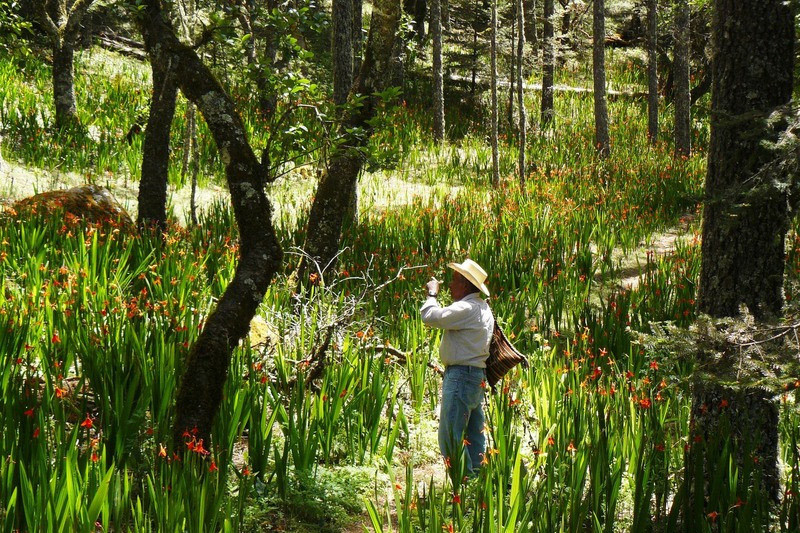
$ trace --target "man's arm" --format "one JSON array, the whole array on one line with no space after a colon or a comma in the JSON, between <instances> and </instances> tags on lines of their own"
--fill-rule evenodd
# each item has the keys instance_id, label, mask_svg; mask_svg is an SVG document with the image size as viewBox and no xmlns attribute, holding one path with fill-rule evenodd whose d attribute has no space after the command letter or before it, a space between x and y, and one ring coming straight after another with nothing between
<instances>
[{"instance_id":1,"label":"man's arm","mask_svg":"<svg viewBox=\"0 0 800 533\"><path fill-rule=\"evenodd\" d=\"M429 326L442 329L460 329L467 324L468 320L472 314L472 310L467 303L459 301L452 304L446 307L441 307L435 297L429 296L423 305L420 311L423 323Z\"/></svg>"}]
</instances>

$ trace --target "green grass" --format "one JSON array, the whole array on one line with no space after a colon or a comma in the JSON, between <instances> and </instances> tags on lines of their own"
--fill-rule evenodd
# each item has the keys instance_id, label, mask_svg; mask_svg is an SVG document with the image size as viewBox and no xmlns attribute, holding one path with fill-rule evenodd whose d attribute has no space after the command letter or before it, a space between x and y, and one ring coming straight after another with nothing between
<instances>
[{"instance_id":1,"label":"green grass","mask_svg":"<svg viewBox=\"0 0 800 533\"><path fill-rule=\"evenodd\" d=\"M594 156L590 97L558 94L556 130L529 133L527 189L516 186L514 142L507 133L501 144L502 188L488 188L491 163L484 129L459 104L448 107L452 138L440 148L432 144L427 109L410 93L372 140L371 164L382 167L363 178L367 191L389 180L428 194L405 204L392 205L392 192L383 191L345 234L340 265L302 301L293 297L291 275L298 256L290 255L259 311L280 342L246 342L235 352L212 442L175 458L168 446L175 390L188 349L234 272L238 243L230 209L220 204L205 211L197 228L172 227L165 241L94 226L56 212L10 216L0 220L0 408L1 419L0 516L4 530L92 531L97 521L106 530L198 531L288 528L338 531L358 521L384 531L648 531L651 516L669 531L685 498L686 447L698 445L689 436L689 396L684 384L693 366L672 354L648 351L634 340L633 331L648 331L651 320L688 324L694 319L700 248L690 233L669 255L647 258L636 289L617 288L621 257L697 210L704 172L705 126L695 130L697 154L687 160L673 160L670 143L647 144L644 103L624 98L611 103L612 156L603 162ZM495 315L532 362L487 397L491 452L479 479L462 486L460 457L452 457L446 477L430 437L441 379L427 364L436 360L437 335L422 326L418 313L424 283L431 275L446 277L446 262L468 255L487 268ZM4 154L35 166L76 170L95 180L101 172L127 173L134 181L141 155L140 140L128 145L121 138L146 105L146 70L95 51L81 55L78 93L84 131L63 138L50 132L45 66L0 60ZM752 478L753 460L738 464L723 453L717 467L737 472L736 483L717 482L694 531L759 531L770 509ZM797 399L791 393L782 402L780 430L787 496L776 512L781 528L797 530ZM286 249L303 243L304 209L298 208L275 220ZM313 366L303 364L330 333L329 363L314 383L304 383ZM202 134L201 165L210 180L221 175L208 136ZM288 178L274 196L278 203L307 203ZM792 242L787 270L793 280L800 271L800 243ZM410 354L403 365L376 347L387 343ZM245 101L241 101L256 144L265 138ZM617 66L620 84L636 77L629 71ZM180 110L173 135L180 140L183 126ZM530 110L538 109L538 94L529 94ZM664 138L668 138L669 110L665 110Z\"/></svg>"}]
</instances>

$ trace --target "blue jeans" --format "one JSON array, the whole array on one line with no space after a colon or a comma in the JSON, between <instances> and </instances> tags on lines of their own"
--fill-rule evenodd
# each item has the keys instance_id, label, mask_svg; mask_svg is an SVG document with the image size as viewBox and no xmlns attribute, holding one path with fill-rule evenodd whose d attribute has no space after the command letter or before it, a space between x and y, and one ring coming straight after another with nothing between
<instances>
[{"instance_id":1,"label":"blue jeans","mask_svg":"<svg viewBox=\"0 0 800 533\"><path fill-rule=\"evenodd\" d=\"M483 432L485 419L482 407L484 395L482 384L486 378L485 370L481 368L461 365L452 365L447 367L444 373L438 437L441 454L447 459L462 455L462 446L467 445L465 472L471 475L477 473L485 452L486 440Z\"/></svg>"}]
</instances>

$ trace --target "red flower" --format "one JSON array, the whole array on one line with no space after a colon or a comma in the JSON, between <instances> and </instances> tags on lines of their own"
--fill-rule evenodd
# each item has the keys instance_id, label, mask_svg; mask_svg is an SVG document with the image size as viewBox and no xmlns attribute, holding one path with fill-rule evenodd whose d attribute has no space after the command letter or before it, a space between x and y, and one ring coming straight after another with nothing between
<instances>
[{"instance_id":1,"label":"red flower","mask_svg":"<svg viewBox=\"0 0 800 533\"><path fill-rule=\"evenodd\" d=\"M27 417L32 417L34 414L34 409L33 408L26 410L23 414Z\"/></svg>"},{"instance_id":2,"label":"red flower","mask_svg":"<svg viewBox=\"0 0 800 533\"><path fill-rule=\"evenodd\" d=\"M57 331L53 333L53 335L50 341L54 344L57 344L61 342L60 338Z\"/></svg>"},{"instance_id":3,"label":"red flower","mask_svg":"<svg viewBox=\"0 0 800 533\"><path fill-rule=\"evenodd\" d=\"M215 462L212 460L210 465L209 468L209 472L213 472L218 471L218 468Z\"/></svg>"},{"instance_id":4,"label":"red flower","mask_svg":"<svg viewBox=\"0 0 800 533\"><path fill-rule=\"evenodd\" d=\"M93 426L93 422L91 418L90 418L87 413L87 416L85 420L80 424L80 427L85 427L83 428L91 429Z\"/></svg>"},{"instance_id":5,"label":"red flower","mask_svg":"<svg viewBox=\"0 0 800 533\"><path fill-rule=\"evenodd\" d=\"M722 399L720 403L720 408L724 408L729 406L729 404L728 400L724 399Z\"/></svg>"},{"instance_id":6,"label":"red flower","mask_svg":"<svg viewBox=\"0 0 800 533\"><path fill-rule=\"evenodd\" d=\"M719 515L719 513L715 511L713 511L709 513L708 512L707 516L712 522L716 522L715 521Z\"/></svg>"},{"instance_id":7,"label":"red flower","mask_svg":"<svg viewBox=\"0 0 800 533\"><path fill-rule=\"evenodd\" d=\"M38 427L34 430L33 434L33 438L38 438L38 437L40 434L40 428Z\"/></svg>"},{"instance_id":8,"label":"red flower","mask_svg":"<svg viewBox=\"0 0 800 533\"><path fill-rule=\"evenodd\" d=\"M659 366L657 360L656 362L655 360L650 362L650 369L657 370L658 370Z\"/></svg>"},{"instance_id":9,"label":"red flower","mask_svg":"<svg viewBox=\"0 0 800 533\"><path fill-rule=\"evenodd\" d=\"M452 503L459 504L461 503L461 499L459 495L456 493L455 492L452 499Z\"/></svg>"}]
</instances>

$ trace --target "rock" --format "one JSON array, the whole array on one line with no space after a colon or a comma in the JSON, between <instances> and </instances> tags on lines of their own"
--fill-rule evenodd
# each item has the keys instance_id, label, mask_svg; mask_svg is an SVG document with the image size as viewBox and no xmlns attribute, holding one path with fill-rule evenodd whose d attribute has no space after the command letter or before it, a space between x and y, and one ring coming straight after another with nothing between
<instances>
[{"instance_id":1,"label":"rock","mask_svg":"<svg viewBox=\"0 0 800 533\"><path fill-rule=\"evenodd\" d=\"M256 315L251 322L249 334L251 346L273 347L280 343L280 335L277 329L268 323L260 316Z\"/></svg>"},{"instance_id":2,"label":"rock","mask_svg":"<svg viewBox=\"0 0 800 533\"><path fill-rule=\"evenodd\" d=\"M128 233L135 233L135 226L130 216L107 188L95 185L86 185L64 190L49 191L20 200L12 205L11 210L17 214L29 213L63 211L92 223L107 223L118 226L122 230Z\"/></svg>"}]
</instances>

